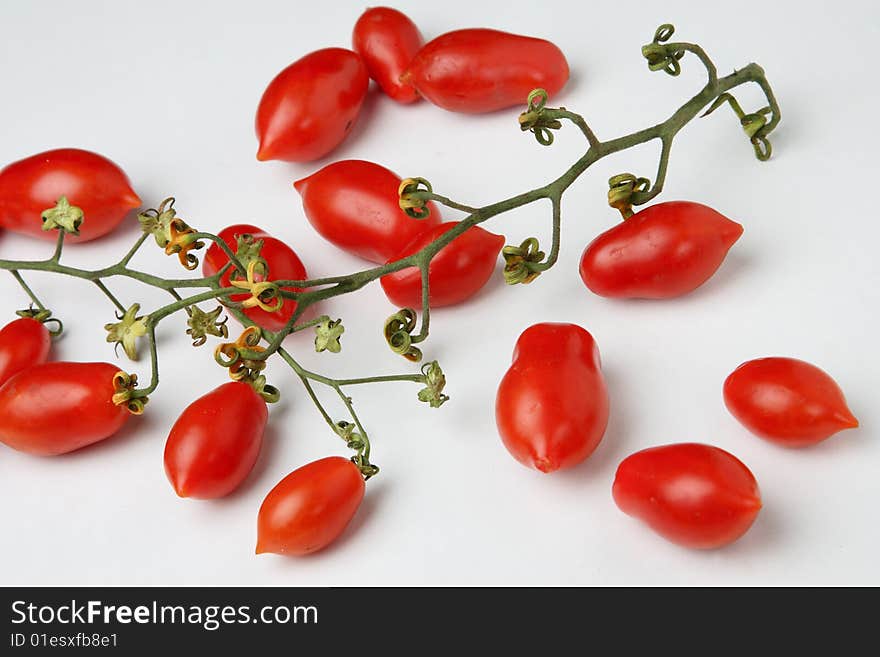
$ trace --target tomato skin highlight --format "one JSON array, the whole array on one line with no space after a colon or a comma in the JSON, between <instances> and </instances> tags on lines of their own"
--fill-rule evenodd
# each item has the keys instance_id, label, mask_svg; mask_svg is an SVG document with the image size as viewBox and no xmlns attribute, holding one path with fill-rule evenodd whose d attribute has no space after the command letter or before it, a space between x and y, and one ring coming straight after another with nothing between
<instances>
[{"instance_id":1,"label":"tomato skin highlight","mask_svg":"<svg viewBox=\"0 0 880 657\"><path fill-rule=\"evenodd\" d=\"M269 84L260 101L256 117L256 131L259 142L257 159L302 162L318 159L330 153L345 139L357 118L369 87L369 74L359 55L344 48L326 48L308 54L281 71Z\"/></svg>"},{"instance_id":2,"label":"tomato skin highlight","mask_svg":"<svg viewBox=\"0 0 880 657\"><path fill-rule=\"evenodd\" d=\"M49 456L70 452L112 436L124 425L130 416L127 407L114 405L112 399L114 392L113 379L120 367L106 363L48 362L22 371L0 387L0 441L14 449L31 454Z\"/></svg>"},{"instance_id":3,"label":"tomato skin highlight","mask_svg":"<svg viewBox=\"0 0 880 657\"><path fill-rule=\"evenodd\" d=\"M345 529L361 504L365 491L365 482L358 468L348 459L335 456L315 461L299 468L282 479L269 493L263 502L258 515L258 529L257 554L269 552L292 556L303 556L322 549L334 541Z\"/></svg>"},{"instance_id":4,"label":"tomato skin highlight","mask_svg":"<svg viewBox=\"0 0 880 657\"><path fill-rule=\"evenodd\" d=\"M580 275L586 286L595 293L605 297L659 299L675 297L691 292L710 278L721 265L727 253L743 232L743 227L703 204L684 201L673 201L656 204L642 210L597 237L586 248L580 261Z\"/></svg>"},{"instance_id":5,"label":"tomato skin highlight","mask_svg":"<svg viewBox=\"0 0 880 657\"><path fill-rule=\"evenodd\" d=\"M723 389L724 401L731 414L752 433L775 443L788 447L802 447L820 442L842 430L859 427L859 423L848 407L842 390L829 375L814 365L798 359L779 357L768 357L745 362L726 378Z\"/></svg>"},{"instance_id":6,"label":"tomato skin highlight","mask_svg":"<svg viewBox=\"0 0 880 657\"><path fill-rule=\"evenodd\" d=\"M305 267L295 252L284 242L270 235L260 228L250 224L237 224L222 229L218 235L234 253L237 249L238 236L249 234L256 240L263 240L263 245L259 255L266 260L269 267L269 277L273 280L304 280L308 278ZM244 314L263 328L274 332L283 329L296 310L297 302L286 298L281 308L273 313L257 307L243 309ZM222 269L230 260L218 244L212 242L204 258L202 269L204 276L212 276ZM231 269L222 275L220 281L225 288L229 286L233 271ZM230 295L231 301L241 301L250 297L248 293ZM301 288L285 287L289 291L301 291ZM257 274L255 280L266 280Z\"/></svg>"},{"instance_id":7,"label":"tomato skin highlight","mask_svg":"<svg viewBox=\"0 0 880 657\"><path fill-rule=\"evenodd\" d=\"M5 325L0 331L0 386L21 371L29 367L46 362L51 346L51 336L44 324L32 318L18 318Z\"/></svg>"},{"instance_id":8,"label":"tomato skin highlight","mask_svg":"<svg viewBox=\"0 0 880 657\"><path fill-rule=\"evenodd\" d=\"M371 7L364 12L355 25L352 38L353 48L363 59L371 78L377 82L385 94L400 103L407 104L417 101L421 98L414 88L400 79L424 43L421 33L411 19L396 9L385 7Z\"/></svg>"},{"instance_id":9,"label":"tomato skin highlight","mask_svg":"<svg viewBox=\"0 0 880 657\"><path fill-rule=\"evenodd\" d=\"M695 549L714 549L729 544L741 537L752 525L762 506L758 484L750 470L732 454L713 446L695 443L679 443L650 448L634 453L622 461L617 470L612 491L615 502L622 511L643 521L657 533L673 543Z\"/></svg>"},{"instance_id":10,"label":"tomato skin highlight","mask_svg":"<svg viewBox=\"0 0 880 657\"><path fill-rule=\"evenodd\" d=\"M294 186L301 196L304 210L309 221L322 237L347 252L381 265L399 252L417 237L440 223L440 213L435 203L428 202L429 216L423 219L410 218L400 207L398 194L401 178L391 171L377 164L361 160L343 160L329 165L307 177L295 182Z\"/></svg>"},{"instance_id":11,"label":"tomato skin highlight","mask_svg":"<svg viewBox=\"0 0 880 657\"><path fill-rule=\"evenodd\" d=\"M485 113L525 104L529 93L536 88L544 88L551 98L564 86L569 77L569 68L565 57L559 48L548 41L485 28L473 28L448 32L427 43L414 57L402 79L411 84L424 97L434 104L446 110L465 113Z\"/></svg>"},{"instance_id":12,"label":"tomato skin highlight","mask_svg":"<svg viewBox=\"0 0 880 657\"><path fill-rule=\"evenodd\" d=\"M0 170L0 226L16 232L53 242L57 240L57 230L42 231L41 213L55 206L61 196L65 196L72 205L80 207L85 213L79 236L68 235L65 241L74 243L89 241L100 237L115 229L130 211L141 206L141 200L131 187L129 179L119 166L102 155L81 149L65 148L43 152L12 163Z\"/></svg>"},{"instance_id":13,"label":"tomato skin highlight","mask_svg":"<svg viewBox=\"0 0 880 657\"><path fill-rule=\"evenodd\" d=\"M167 440L164 453L165 471L178 496L205 499L220 498L234 491L246 478L253 468L259 455L268 415L266 404L249 384L234 381L222 385L191 403L182 413L172 428Z\"/></svg>"},{"instance_id":14,"label":"tomato skin highlight","mask_svg":"<svg viewBox=\"0 0 880 657\"><path fill-rule=\"evenodd\" d=\"M603 437L609 417L609 398L602 373L598 346L590 333L575 324L541 323L527 328L517 340L511 365L500 383L496 398L496 424L504 445L514 458L525 466L547 473L577 465L591 455Z\"/></svg>"},{"instance_id":15,"label":"tomato skin highlight","mask_svg":"<svg viewBox=\"0 0 880 657\"><path fill-rule=\"evenodd\" d=\"M431 261L429 268L429 299L432 307L448 306L463 302L477 293L493 275L498 256L505 243L505 237L487 231L478 226L472 226L440 250ZM417 267L411 267L383 276L380 280L386 295L391 302L399 307L420 308L422 295L421 272ZM387 262L391 262L412 255L457 226L459 222L449 222L436 226L419 236Z\"/></svg>"}]
</instances>

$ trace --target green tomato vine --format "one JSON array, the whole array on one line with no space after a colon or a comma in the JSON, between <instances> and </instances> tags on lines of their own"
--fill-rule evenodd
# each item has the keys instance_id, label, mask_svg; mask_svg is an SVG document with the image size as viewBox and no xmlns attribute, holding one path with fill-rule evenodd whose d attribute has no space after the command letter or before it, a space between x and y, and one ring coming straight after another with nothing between
<instances>
[{"instance_id":1,"label":"green tomato vine","mask_svg":"<svg viewBox=\"0 0 880 657\"><path fill-rule=\"evenodd\" d=\"M32 309L21 313L40 314L44 321L56 321L21 275L27 271L51 272L93 282L117 309L117 321L106 324L107 341L119 345L130 359L137 360L139 344L146 342L150 363L150 383L139 388L136 374L118 373L114 400L138 415L160 383L156 330L163 320L182 311L187 315L187 332L196 347L206 344L209 336L227 340L230 335L224 312L234 316L246 329L236 340L217 345L214 358L234 379L249 382L268 401L276 401L281 393L267 382L264 372L268 359L276 355L293 370L331 430L355 453L353 459L367 479L379 471L371 461L371 442L346 390L356 385L405 381L419 384L418 400L437 408L447 401L445 375L436 360L422 365L418 373L335 379L304 368L282 344L289 334L314 328L316 350L337 353L342 349L343 323L326 315L300 322L304 312L317 302L356 291L385 275L415 266L421 271L421 312L405 307L386 319L383 335L391 349L413 363L422 361L422 350L417 346L428 339L430 327L430 294L429 267L436 254L470 228L510 210L545 199L552 205L552 233L549 254L542 251L536 237L503 248L505 282L509 284L529 284L558 261L561 235L561 200L564 193L596 160L653 140L660 140L661 152L654 180L625 173L610 179L608 202L627 218L633 214L632 208L653 200L663 189L673 142L680 129L699 116L706 116L726 103L732 108L760 161L771 157L770 135L781 119L779 107L762 68L753 62L723 77L701 46L684 42L669 42L675 28L667 24L659 27L650 43L641 48L650 69L676 76L681 72L680 60L689 52L698 58L706 70L707 83L666 120L654 126L613 139L600 140L582 116L563 108L546 107L547 93L537 88L528 96L526 109L519 117L520 130L531 132L540 144L549 146L565 120L576 125L588 143L587 151L558 178L538 188L480 207L472 207L438 194L426 179L414 177L400 183L400 207L412 218L427 218L429 200L467 214L461 222L414 254L389 263L345 275L307 280L273 280L266 261L259 256L259 242L240 243L235 252L217 235L195 230L176 214L173 197L138 215L143 233L121 260L100 269L78 268L61 263L66 234L76 234L87 217L64 197L42 214L43 229L59 232L55 250L49 259L32 261L0 259L0 269L9 271L32 302ZM176 255L185 270L194 270L199 262L196 252L211 241L224 251L230 262L213 276L169 279L132 268L129 262L151 237L167 255ZM174 301L142 315L140 303L122 304L104 282L122 276L168 292ZM275 311L288 299L298 304L287 324L279 331L262 330L243 311L251 307ZM730 91L749 82L760 86L768 105L746 114ZM327 411L314 391L318 383L336 392L349 416L336 421ZM216 301L222 305L207 311L197 305ZM231 270L230 285L224 286L220 279ZM244 301L231 301L232 295L249 295Z\"/></svg>"}]
</instances>

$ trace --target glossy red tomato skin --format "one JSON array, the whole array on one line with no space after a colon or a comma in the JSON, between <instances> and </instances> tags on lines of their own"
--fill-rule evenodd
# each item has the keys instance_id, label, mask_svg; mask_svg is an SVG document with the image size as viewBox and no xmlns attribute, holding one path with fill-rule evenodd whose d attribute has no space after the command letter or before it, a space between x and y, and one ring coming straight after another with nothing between
<instances>
[{"instance_id":1,"label":"glossy red tomato skin","mask_svg":"<svg viewBox=\"0 0 880 657\"><path fill-rule=\"evenodd\" d=\"M269 552L289 556L303 556L322 549L334 541L345 529L359 508L365 492L365 482L359 470L350 460L334 456L315 461L299 468L282 479L269 493L263 502L258 515L258 529L257 554Z\"/></svg>"},{"instance_id":2,"label":"glossy red tomato skin","mask_svg":"<svg viewBox=\"0 0 880 657\"><path fill-rule=\"evenodd\" d=\"M46 362L51 346L51 336L43 323L31 318L19 318L5 325L0 331L0 386L21 371L29 367Z\"/></svg>"},{"instance_id":3,"label":"glossy red tomato skin","mask_svg":"<svg viewBox=\"0 0 880 657\"><path fill-rule=\"evenodd\" d=\"M417 101L420 97L412 85L402 82L400 78L406 71L409 65L424 43L422 36L418 28L409 17L396 9L385 7L373 7L366 10L356 22L353 32L353 48L363 59L372 79L376 81L384 92L395 101L405 104Z\"/></svg>"},{"instance_id":4,"label":"glossy red tomato skin","mask_svg":"<svg viewBox=\"0 0 880 657\"><path fill-rule=\"evenodd\" d=\"M680 443L646 449L631 455L622 461L617 470L612 491L617 506L625 513L640 519L662 536L674 543L693 549L712 549L722 547L738 539L750 528L762 507L760 492L756 479L749 469L732 454L713 446L694 443Z\"/></svg>"},{"instance_id":5,"label":"glossy red tomato skin","mask_svg":"<svg viewBox=\"0 0 880 657\"><path fill-rule=\"evenodd\" d=\"M218 235L235 253L237 249L238 236L249 234L257 240L263 240L263 246L259 254L267 261L269 268L269 275L272 280L307 280L307 273L305 267L295 252L284 242L270 235L258 227L250 224L236 224L223 229ZM287 299L279 311L269 312L258 307L247 308L243 312L253 321L269 331L278 331L284 327L296 310L297 305L296 301ZM204 276L211 276L217 273L229 260L226 254L216 243L212 243L205 255L202 268ZM232 272L228 270L221 278L221 285L229 286ZM231 295L231 301L241 301L248 298L248 293ZM301 291L301 288L285 287L289 291ZM264 280L258 274L256 280Z\"/></svg>"},{"instance_id":6,"label":"glossy red tomato skin","mask_svg":"<svg viewBox=\"0 0 880 657\"><path fill-rule=\"evenodd\" d=\"M427 43L415 56L403 78L404 82L410 82L421 95L434 104L450 111L469 113L485 113L525 104L529 93L536 88L543 88L552 97L563 88L569 77L569 68L565 57L559 48L548 41L489 29L476 28L458 30L444 34Z\"/></svg>"},{"instance_id":7,"label":"glossy red tomato skin","mask_svg":"<svg viewBox=\"0 0 880 657\"><path fill-rule=\"evenodd\" d=\"M130 415L126 407L113 405L112 398L114 393L113 378L119 370L118 366L106 363L47 362L20 372L0 388L0 442L20 451L38 455L50 456L70 452L110 437L124 425Z\"/></svg>"},{"instance_id":8,"label":"glossy red tomato skin","mask_svg":"<svg viewBox=\"0 0 880 657\"><path fill-rule=\"evenodd\" d=\"M547 473L577 465L590 456L599 444L605 432L609 415L609 398L602 373L598 346L590 333L575 324L539 323L525 330L517 341L511 365L500 383L496 398L496 423L504 445L515 459L526 466Z\"/></svg>"},{"instance_id":9,"label":"glossy red tomato skin","mask_svg":"<svg viewBox=\"0 0 880 657\"><path fill-rule=\"evenodd\" d=\"M303 162L318 159L330 153L345 139L357 118L369 86L369 74L360 56L350 50L339 48L327 48L310 53L284 69L272 80L261 98L256 117L256 131L259 142L258 160L277 160Z\"/></svg>"},{"instance_id":10,"label":"glossy red tomato skin","mask_svg":"<svg viewBox=\"0 0 880 657\"><path fill-rule=\"evenodd\" d=\"M440 212L433 202L428 202L429 216L423 219L410 218L399 206L399 188L401 180L396 174L378 164L361 160L343 160L329 165L309 176L295 182L294 186L301 195L305 213L313 227L326 239L343 250L375 263L382 264L399 252L417 237L440 223Z\"/></svg>"},{"instance_id":11,"label":"glossy red tomato skin","mask_svg":"<svg viewBox=\"0 0 880 657\"><path fill-rule=\"evenodd\" d=\"M709 207L694 202L675 201L656 204L640 211L599 236L585 249L580 262L580 275L587 287L603 297L659 299L679 296L694 290L711 277L720 266L729 250L742 234L744 228Z\"/></svg>"},{"instance_id":12,"label":"glossy red tomato skin","mask_svg":"<svg viewBox=\"0 0 880 657\"><path fill-rule=\"evenodd\" d=\"M133 190L126 174L114 163L102 155L81 149L66 148L43 152L12 163L0 171L0 227L49 241L57 240L57 231L42 231L41 212L54 207L61 196L66 196L69 202L83 210L84 217L79 236L68 235L67 240L74 242L85 242L105 235L118 226L131 210L140 207L142 201Z\"/></svg>"},{"instance_id":13,"label":"glossy red tomato skin","mask_svg":"<svg viewBox=\"0 0 880 657\"><path fill-rule=\"evenodd\" d=\"M463 302L477 293L493 275L498 256L505 242L504 237L485 230L478 226L473 226L442 248L432 260L429 267L430 301L432 307L450 306ZM380 279L387 298L398 307L421 308L421 271L414 267L385 275ZM456 226L460 222L448 222L436 226L416 238L407 247L388 260L391 262L414 254Z\"/></svg>"},{"instance_id":14,"label":"glossy red tomato skin","mask_svg":"<svg viewBox=\"0 0 880 657\"><path fill-rule=\"evenodd\" d=\"M181 497L211 499L223 497L237 489L251 471L259 455L268 415L266 404L250 385L242 382L230 382L220 386L191 403L182 413L173 426L166 442L164 457L165 471L176 493Z\"/></svg>"},{"instance_id":15,"label":"glossy red tomato skin","mask_svg":"<svg viewBox=\"0 0 880 657\"><path fill-rule=\"evenodd\" d=\"M804 447L820 442L842 430L858 427L859 423L848 407L842 390L829 375L814 365L798 359L779 357L769 357L749 361L739 366L725 381L723 389L724 401L729 411L751 432L774 443L789 447Z\"/></svg>"}]
</instances>

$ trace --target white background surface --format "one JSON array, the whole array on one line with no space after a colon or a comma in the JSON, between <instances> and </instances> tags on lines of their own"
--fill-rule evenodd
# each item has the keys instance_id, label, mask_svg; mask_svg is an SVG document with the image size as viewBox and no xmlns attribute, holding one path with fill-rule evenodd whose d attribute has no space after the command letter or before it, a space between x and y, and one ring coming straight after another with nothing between
<instances>
[{"instance_id":1,"label":"white background surface","mask_svg":"<svg viewBox=\"0 0 880 657\"><path fill-rule=\"evenodd\" d=\"M425 356L441 360L453 400L438 411L418 403L409 383L354 389L357 407L372 434L375 461L382 467L349 531L333 547L307 560L253 555L256 512L264 495L281 477L308 460L343 451L290 373L277 364L269 373L287 395L275 408L260 463L240 491L221 502L178 500L164 476L161 457L167 429L186 403L224 381L207 348L192 350L179 317L161 324L162 385L145 416L106 444L49 460L0 449L0 584L878 584L880 457L876 403L880 380L877 352L880 225L872 208L878 150L874 45L880 37L880 11L874 2L766 3L759 12L697 2L610 3L400 2L428 38L459 27L487 26L550 38L566 52L574 77L558 102L584 114L601 139L613 137L662 121L704 83L700 62L686 58L680 79L649 72L638 51L661 22L675 22L677 39L703 44L723 75L753 60L763 64L784 110L771 162L758 163L728 108L687 127L675 142L664 198L704 201L744 225L746 232L714 279L690 296L662 303L602 300L585 290L575 270L584 244L618 220L605 205L606 179L621 170L654 177L658 147L650 145L597 163L564 197L563 249L558 265L529 287L505 288L500 275L469 304L436 312ZM352 137L326 161L301 165L256 162L252 119L263 88L279 70L314 48L347 45L361 2L140 3L79 1L0 4L0 163L64 145L95 149L123 165L147 205L175 194L182 217L205 230L247 220L291 242L314 276L342 274L364 265L323 242L308 225L291 182L338 158L374 159L401 174L428 177L439 192L470 204L488 203L545 183L565 170L586 147L577 131L567 126L548 150L517 130L517 110L478 117L450 114L426 103L405 107L372 92ZM600 345L612 402L609 430L595 455L574 470L547 476L522 468L502 448L493 419L494 394L520 331L541 320L577 322L592 332ZM704 441L730 450L750 466L761 484L765 506L751 532L720 552L691 552L669 544L615 508L609 492L617 462L639 448L676 441ZM810 449L787 451L749 435L723 408L720 384L739 362L764 355L789 355L810 360L836 377L863 426ZM410 366L385 348L379 332L392 307L377 286L324 304L323 311L346 321L343 354L311 354L310 337L292 338L290 346L307 364L338 377L399 372ZM69 328L54 356L82 360L112 360L102 327L113 311L97 290L80 281L33 275L28 277ZM549 246L548 209L531 206L488 223L514 243L534 233ZM108 239L66 252L70 262L93 266L118 257L138 233L134 224ZM5 234L0 244L3 257L44 257L52 246ZM6 315L26 302L9 276L0 278L0 306ZM115 281L115 292L150 309L167 298ZM174 260L147 248L135 264L172 274ZM748 110L761 101L756 89L735 92Z\"/></svg>"}]
</instances>

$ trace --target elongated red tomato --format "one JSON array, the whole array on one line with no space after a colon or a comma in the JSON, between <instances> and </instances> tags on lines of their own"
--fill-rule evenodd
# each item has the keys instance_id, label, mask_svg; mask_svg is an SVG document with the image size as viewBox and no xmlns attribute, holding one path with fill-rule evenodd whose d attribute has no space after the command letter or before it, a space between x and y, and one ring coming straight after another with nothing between
<instances>
[{"instance_id":1,"label":"elongated red tomato","mask_svg":"<svg viewBox=\"0 0 880 657\"><path fill-rule=\"evenodd\" d=\"M398 192L401 180L396 174L378 164L361 160L345 160L330 164L311 175L295 182L294 186L301 195L305 213L313 227L326 239L341 249L370 261L382 264L398 253L414 239L440 222L440 212L433 202L428 203L429 216L423 219L410 218L400 207Z\"/></svg>"},{"instance_id":2,"label":"elongated red tomato","mask_svg":"<svg viewBox=\"0 0 880 657\"><path fill-rule=\"evenodd\" d=\"M498 256L505 242L505 237L487 231L477 226L473 226L442 248L432 260L429 267L430 302L433 307L448 306L462 302L476 294L488 281L494 272ZM399 307L421 307L422 290L420 270L414 266L381 277L381 284L389 300ZM412 255L457 226L459 222L448 222L434 227L416 238L407 247L388 260L391 262Z\"/></svg>"},{"instance_id":3,"label":"elongated red tomato","mask_svg":"<svg viewBox=\"0 0 880 657\"><path fill-rule=\"evenodd\" d=\"M453 31L442 35L429 42L416 54L403 78L403 82L412 84L419 93L434 104L451 111L470 113L484 113L525 104L529 93L536 88L544 88L552 98L565 84L569 76L569 68L565 57L558 47L548 41L489 29L476 28Z\"/></svg>"},{"instance_id":4,"label":"elongated red tomato","mask_svg":"<svg viewBox=\"0 0 880 657\"><path fill-rule=\"evenodd\" d=\"M114 387L113 380L119 366L105 363L49 362L23 370L0 387L0 442L20 451L38 455L56 455L72 451L112 436L124 425L130 415L126 407L113 404Z\"/></svg>"},{"instance_id":5,"label":"elongated red tomato","mask_svg":"<svg viewBox=\"0 0 880 657\"><path fill-rule=\"evenodd\" d=\"M749 361L739 366L725 381L723 391L725 403L730 412L751 432L770 441L789 447L799 447L815 444L845 429L858 427L859 423L848 407L841 389L829 375L817 367L804 361L786 357L769 357Z\"/></svg>"},{"instance_id":6,"label":"elongated red tomato","mask_svg":"<svg viewBox=\"0 0 880 657\"><path fill-rule=\"evenodd\" d=\"M224 384L193 402L184 410L172 428L166 443L164 455L165 471L178 496L206 499L223 497L236 489L250 473L259 455L268 415L266 404L250 385L239 381Z\"/></svg>"},{"instance_id":7,"label":"elongated red tomato","mask_svg":"<svg viewBox=\"0 0 880 657\"><path fill-rule=\"evenodd\" d=\"M260 257L266 260L269 268L269 280L305 280L307 276L306 269L297 255L290 247L280 240L271 236L260 228L249 224L237 224L223 229L218 235L239 258L245 268L252 257ZM285 326L295 311L298 304L294 300L286 299L278 311L270 312L257 307L247 308L243 311L249 318L264 328L276 332ZM229 261L228 256L216 243L212 243L205 256L203 264L203 275L212 276L222 269ZM221 285L229 287L232 273L232 268L221 276ZM241 301L248 298L249 293L231 295L231 301ZM265 276L258 273L255 277L256 281L266 280ZM243 251L237 252L240 237L242 239ZM284 287L290 291L300 291L300 288ZM257 255L256 243L263 243Z\"/></svg>"},{"instance_id":8,"label":"elongated red tomato","mask_svg":"<svg viewBox=\"0 0 880 657\"><path fill-rule=\"evenodd\" d=\"M341 457L327 457L298 468L283 479L270 491L263 502L258 515L258 539L256 549L257 554L269 552L285 555L300 556L320 550L335 540L344 530L360 506L365 490L365 482L358 468L351 461Z\"/></svg>"},{"instance_id":9,"label":"elongated red tomato","mask_svg":"<svg viewBox=\"0 0 880 657\"><path fill-rule=\"evenodd\" d=\"M272 80L261 98L256 117L256 131L259 142L257 159L305 162L323 157L337 147L349 133L358 115L369 86L368 72L360 56L349 50L338 48L327 48L310 53L284 69Z\"/></svg>"},{"instance_id":10,"label":"elongated red tomato","mask_svg":"<svg viewBox=\"0 0 880 657\"><path fill-rule=\"evenodd\" d=\"M398 10L386 7L371 7L364 12L355 25L352 38L354 50L362 57L372 79L376 81L385 93L397 102L404 103L411 103L419 99L419 95L411 85L401 81L401 77L424 42L418 29L411 19Z\"/></svg>"},{"instance_id":11,"label":"elongated red tomato","mask_svg":"<svg viewBox=\"0 0 880 657\"><path fill-rule=\"evenodd\" d=\"M708 549L721 547L738 539L751 527L762 506L758 484L752 472L732 454L713 446L694 443L680 443L646 449L631 455L622 461L617 470L612 491L615 502L624 513L639 518L660 535L675 543L689 548Z\"/></svg>"},{"instance_id":12,"label":"elongated red tomato","mask_svg":"<svg viewBox=\"0 0 880 657\"><path fill-rule=\"evenodd\" d=\"M113 230L131 210L141 205L141 200L133 190L125 173L114 163L101 155L85 150L67 148L43 152L13 163L0 171L0 225L13 231L52 241L57 240L57 231L42 231L42 212L53 207L63 195L71 204L82 209L84 217L79 236L68 235L67 239L73 242L84 242L100 237Z\"/></svg>"},{"instance_id":13,"label":"elongated red tomato","mask_svg":"<svg viewBox=\"0 0 880 657\"><path fill-rule=\"evenodd\" d=\"M44 363L47 359L51 344L51 336L43 323L31 318L20 318L5 325L0 331L0 386L19 372L29 367Z\"/></svg>"},{"instance_id":14,"label":"elongated red tomato","mask_svg":"<svg viewBox=\"0 0 880 657\"><path fill-rule=\"evenodd\" d=\"M500 383L496 398L496 423L505 447L522 464L546 473L576 465L589 457L599 444L605 431L609 414L609 400L602 372L598 348L590 333L575 324L539 323L525 330L517 341L511 366Z\"/></svg>"},{"instance_id":15,"label":"elongated red tomato","mask_svg":"<svg viewBox=\"0 0 880 657\"><path fill-rule=\"evenodd\" d=\"M661 299L683 295L697 288L712 276L722 263L728 251L741 235L744 228L709 207L694 202L675 201L656 204L642 210L599 236L588 245L581 258L580 274L587 288L604 297Z\"/></svg>"}]
</instances>

